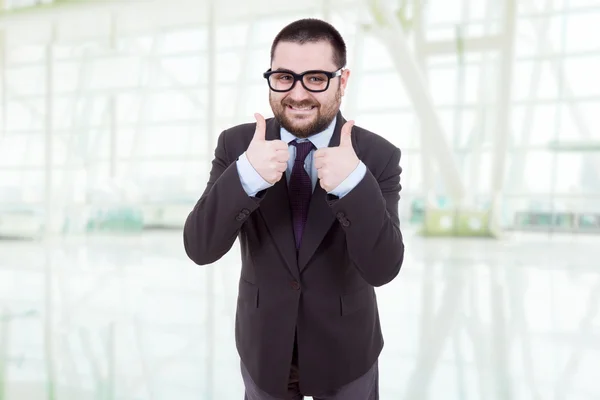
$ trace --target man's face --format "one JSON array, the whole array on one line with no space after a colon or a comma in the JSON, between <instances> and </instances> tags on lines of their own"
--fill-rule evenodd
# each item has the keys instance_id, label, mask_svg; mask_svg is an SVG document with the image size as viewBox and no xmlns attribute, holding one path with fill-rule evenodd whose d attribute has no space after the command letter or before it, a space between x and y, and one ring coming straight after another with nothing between
<instances>
[{"instance_id":1,"label":"man's face","mask_svg":"<svg viewBox=\"0 0 600 400\"><path fill-rule=\"evenodd\" d=\"M275 117L285 129L300 138L305 138L325 130L333 120L338 112L350 72L344 69L342 76L331 79L328 90L318 93L307 91L299 80L289 92L275 92L270 90L269 101ZM282 69L300 73L310 70L320 70L331 72L338 70L338 66L333 63L333 47L325 41L301 44L288 42L279 42L274 52L271 69L275 70Z\"/></svg>"}]
</instances>

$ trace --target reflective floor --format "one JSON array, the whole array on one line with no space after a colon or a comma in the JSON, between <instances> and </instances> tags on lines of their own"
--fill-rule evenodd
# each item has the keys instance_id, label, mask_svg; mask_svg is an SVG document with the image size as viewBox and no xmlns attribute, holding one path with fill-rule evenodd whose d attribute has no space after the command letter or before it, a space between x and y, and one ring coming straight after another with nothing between
<instances>
[{"instance_id":1,"label":"reflective floor","mask_svg":"<svg viewBox=\"0 0 600 400\"><path fill-rule=\"evenodd\" d=\"M199 267L186 260L180 232L160 232L134 236L99 237L47 243L0 241L0 400L74 399L187 400L216 399L242 400L243 392L234 340L234 317L239 255L236 249L212 267ZM377 290L386 345L380 361L381 399L440 400L600 399L600 237L577 236L511 235L502 241L461 239L424 239L406 232L407 254L403 269L395 282Z\"/></svg>"}]
</instances>

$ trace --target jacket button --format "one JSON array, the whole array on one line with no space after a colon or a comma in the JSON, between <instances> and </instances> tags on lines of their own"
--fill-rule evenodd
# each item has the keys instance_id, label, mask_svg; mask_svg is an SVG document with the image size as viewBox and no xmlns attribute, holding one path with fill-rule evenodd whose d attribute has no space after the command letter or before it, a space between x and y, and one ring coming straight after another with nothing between
<instances>
[{"instance_id":1,"label":"jacket button","mask_svg":"<svg viewBox=\"0 0 600 400\"><path fill-rule=\"evenodd\" d=\"M250 211L248 209L244 209L240 212L246 216L250 215Z\"/></svg>"},{"instance_id":2,"label":"jacket button","mask_svg":"<svg viewBox=\"0 0 600 400\"><path fill-rule=\"evenodd\" d=\"M291 283L291 287L295 290L299 290L300 288L300 284L296 281L292 281Z\"/></svg>"},{"instance_id":3,"label":"jacket button","mask_svg":"<svg viewBox=\"0 0 600 400\"><path fill-rule=\"evenodd\" d=\"M336 217L340 220L342 220L345 216L346 215L342 212L338 212L336 215Z\"/></svg>"},{"instance_id":4,"label":"jacket button","mask_svg":"<svg viewBox=\"0 0 600 400\"><path fill-rule=\"evenodd\" d=\"M349 227L350 225L350 221L348 219L344 219L341 223L344 227Z\"/></svg>"},{"instance_id":5,"label":"jacket button","mask_svg":"<svg viewBox=\"0 0 600 400\"><path fill-rule=\"evenodd\" d=\"M237 216L236 219L237 221L241 221L245 219L246 217L246 215L240 212Z\"/></svg>"}]
</instances>

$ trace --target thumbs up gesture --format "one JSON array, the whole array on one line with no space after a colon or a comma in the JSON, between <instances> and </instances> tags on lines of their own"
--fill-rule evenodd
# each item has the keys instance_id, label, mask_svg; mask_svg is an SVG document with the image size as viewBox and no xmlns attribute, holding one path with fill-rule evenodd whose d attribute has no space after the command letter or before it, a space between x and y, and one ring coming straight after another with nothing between
<instances>
[{"instance_id":1,"label":"thumbs up gesture","mask_svg":"<svg viewBox=\"0 0 600 400\"><path fill-rule=\"evenodd\" d=\"M287 164L289 157L288 145L282 140L266 140L266 122L262 115L258 113L254 115L256 119L256 129L252 140L246 152L247 159L253 167L266 182L273 184L280 180L287 168Z\"/></svg>"},{"instance_id":2,"label":"thumbs up gesture","mask_svg":"<svg viewBox=\"0 0 600 400\"><path fill-rule=\"evenodd\" d=\"M321 186L326 192L330 192L343 182L354 170L360 162L353 148L351 140L351 131L355 121L347 121L341 131L340 145L336 147L321 148L315 152L314 160Z\"/></svg>"}]
</instances>

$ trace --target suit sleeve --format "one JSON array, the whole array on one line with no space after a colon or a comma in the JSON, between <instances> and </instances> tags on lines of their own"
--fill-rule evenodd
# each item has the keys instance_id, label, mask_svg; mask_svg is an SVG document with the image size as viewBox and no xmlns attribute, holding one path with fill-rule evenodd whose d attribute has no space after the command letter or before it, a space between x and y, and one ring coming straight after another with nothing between
<instances>
[{"instance_id":1,"label":"suit sleeve","mask_svg":"<svg viewBox=\"0 0 600 400\"><path fill-rule=\"evenodd\" d=\"M219 137L208 182L202 195L185 221L183 235L184 246L187 256L198 265L205 265L215 262L225 255L231 248L237 237L239 231L252 212L259 207L260 199L248 195L243 188L235 161L229 162L226 147L226 130Z\"/></svg>"},{"instance_id":2,"label":"suit sleeve","mask_svg":"<svg viewBox=\"0 0 600 400\"><path fill-rule=\"evenodd\" d=\"M399 164L400 158L400 150L396 148L381 175L377 178L367 169L364 177L359 184L343 198L330 200L330 205L346 234L349 256L365 280L373 286L381 286L393 280L399 272L404 258L404 245L399 223L398 208L401 188L400 181L401 168Z\"/></svg>"},{"instance_id":3,"label":"suit sleeve","mask_svg":"<svg viewBox=\"0 0 600 400\"><path fill-rule=\"evenodd\" d=\"M340 198L342 198L358 185L363 178L366 172L366 168L365 164L361 161L352 173L339 185L327 194L331 194Z\"/></svg>"}]
</instances>

